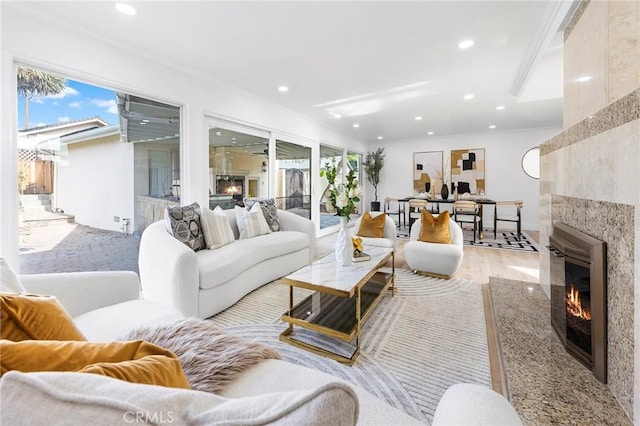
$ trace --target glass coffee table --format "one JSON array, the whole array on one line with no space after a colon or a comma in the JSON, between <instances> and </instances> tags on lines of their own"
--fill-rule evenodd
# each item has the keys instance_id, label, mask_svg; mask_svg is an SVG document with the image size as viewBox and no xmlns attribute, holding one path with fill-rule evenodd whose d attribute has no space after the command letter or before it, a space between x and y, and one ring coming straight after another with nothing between
<instances>
[{"instance_id":1,"label":"glass coffee table","mask_svg":"<svg viewBox=\"0 0 640 426\"><path fill-rule=\"evenodd\" d=\"M395 277L394 250L389 248L365 247L364 251L371 256L371 260L352 263L348 266L337 265L334 252L283 278L282 282L289 286L289 310L282 315L282 320L289 324L287 329L280 334L280 340L349 365L354 363L360 353L360 334L362 325L367 319L386 291L391 290L392 296L395 295ZM323 335L350 343L355 340L355 348L350 357L345 356L297 339L293 336L294 326L301 327ZM314 290L316 291L294 306L293 301L293 292L295 287ZM391 273L379 270L391 259L392 263Z\"/></svg>"}]
</instances>

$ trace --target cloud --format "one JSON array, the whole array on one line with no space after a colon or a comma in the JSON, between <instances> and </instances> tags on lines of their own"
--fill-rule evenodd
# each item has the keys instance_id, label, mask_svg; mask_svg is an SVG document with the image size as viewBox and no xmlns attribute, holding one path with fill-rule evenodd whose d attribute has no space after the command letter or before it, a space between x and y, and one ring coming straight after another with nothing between
<instances>
[{"instance_id":1,"label":"cloud","mask_svg":"<svg viewBox=\"0 0 640 426\"><path fill-rule=\"evenodd\" d=\"M97 107L106 108L106 111L112 114L117 114L118 112L117 105L115 99L92 99L90 102Z\"/></svg>"},{"instance_id":2,"label":"cloud","mask_svg":"<svg viewBox=\"0 0 640 426\"><path fill-rule=\"evenodd\" d=\"M75 96L79 94L79 92L75 89L71 87L67 86L62 92L54 95L48 95L43 97L43 98L52 99L59 99L64 98L68 96Z\"/></svg>"},{"instance_id":3,"label":"cloud","mask_svg":"<svg viewBox=\"0 0 640 426\"><path fill-rule=\"evenodd\" d=\"M64 117L59 117L58 120L59 123L69 122L70 121L70 117L66 116L62 116Z\"/></svg>"},{"instance_id":4,"label":"cloud","mask_svg":"<svg viewBox=\"0 0 640 426\"><path fill-rule=\"evenodd\" d=\"M40 98L34 98L30 101L33 103L38 104L44 104L44 101Z\"/></svg>"},{"instance_id":5,"label":"cloud","mask_svg":"<svg viewBox=\"0 0 640 426\"><path fill-rule=\"evenodd\" d=\"M82 109L82 105L81 103L76 101L77 102L70 102L68 106L72 108Z\"/></svg>"}]
</instances>

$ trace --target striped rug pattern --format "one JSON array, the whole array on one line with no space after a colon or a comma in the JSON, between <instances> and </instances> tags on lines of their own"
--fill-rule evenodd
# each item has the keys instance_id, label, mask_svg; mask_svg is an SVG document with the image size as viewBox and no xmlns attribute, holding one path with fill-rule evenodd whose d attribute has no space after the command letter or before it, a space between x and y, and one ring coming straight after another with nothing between
<instances>
[{"instance_id":1,"label":"striped rug pattern","mask_svg":"<svg viewBox=\"0 0 640 426\"><path fill-rule=\"evenodd\" d=\"M235 305L210 319L219 327L233 334L271 345L279 351L285 360L334 375L366 390L395 407L422 421L431 422L438 401L447 388L456 383L476 383L491 387L489 362L481 284L463 279L444 280L417 275L408 270L396 269L397 296L385 295L363 327L360 356L353 366L349 367L279 341L279 335L286 327L279 317L288 307L288 287L276 281L268 284L247 295ZM342 353L348 353L354 347L297 327L294 337ZM295 288L293 298L297 302L313 292Z\"/></svg>"}]
</instances>

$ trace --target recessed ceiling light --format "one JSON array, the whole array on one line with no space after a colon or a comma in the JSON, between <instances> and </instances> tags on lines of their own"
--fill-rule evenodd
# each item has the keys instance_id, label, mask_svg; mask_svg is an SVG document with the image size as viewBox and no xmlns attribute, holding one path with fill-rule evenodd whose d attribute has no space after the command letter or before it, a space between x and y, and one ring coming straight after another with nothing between
<instances>
[{"instance_id":1,"label":"recessed ceiling light","mask_svg":"<svg viewBox=\"0 0 640 426\"><path fill-rule=\"evenodd\" d=\"M340 114L336 113L332 113L333 117L337 119L339 119L343 116Z\"/></svg>"},{"instance_id":2,"label":"recessed ceiling light","mask_svg":"<svg viewBox=\"0 0 640 426\"><path fill-rule=\"evenodd\" d=\"M383 136L378 136L377 138L378 140L382 140L383 138Z\"/></svg>"},{"instance_id":3,"label":"recessed ceiling light","mask_svg":"<svg viewBox=\"0 0 640 426\"><path fill-rule=\"evenodd\" d=\"M474 98L474 94L466 94L465 96L464 94L464 99L466 100L470 100Z\"/></svg>"},{"instance_id":4,"label":"recessed ceiling light","mask_svg":"<svg viewBox=\"0 0 640 426\"><path fill-rule=\"evenodd\" d=\"M579 82L586 82L590 80L591 80L592 77L590 76L580 76L574 81Z\"/></svg>"},{"instance_id":5,"label":"recessed ceiling light","mask_svg":"<svg viewBox=\"0 0 640 426\"><path fill-rule=\"evenodd\" d=\"M468 40L464 40L459 43L458 46L461 49L466 49L471 47L474 45L474 41L469 39Z\"/></svg>"},{"instance_id":6,"label":"recessed ceiling light","mask_svg":"<svg viewBox=\"0 0 640 426\"><path fill-rule=\"evenodd\" d=\"M150 121L147 119L143 119L142 122L147 123Z\"/></svg>"},{"instance_id":7,"label":"recessed ceiling light","mask_svg":"<svg viewBox=\"0 0 640 426\"><path fill-rule=\"evenodd\" d=\"M221 131L217 131L216 134L217 136L221 136L222 134L222 132Z\"/></svg>"},{"instance_id":8,"label":"recessed ceiling light","mask_svg":"<svg viewBox=\"0 0 640 426\"><path fill-rule=\"evenodd\" d=\"M353 124L353 127L356 128L360 127L360 125L356 123L357 124Z\"/></svg>"},{"instance_id":9,"label":"recessed ceiling light","mask_svg":"<svg viewBox=\"0 0 640 426\"><path fill-rule=\"evenodd\" d=\"M146 125L147 123L147 122L143 120L143 121L138 124L142 125Z\"/></svg>"},{"instance_id":10,"label":"recessed ceiling light","mask_svg":"<svg viewBox=\"0 0 640 426\"><path fill-rule=\"evenodd\" d=\"M496 125L491 125L490 124L489 129L495 129L496 127Z\"/></svg>"},{"instance_id":11,"label":"recessed ceiling light","mask_svg":"<svg viewBox=\"0 0 640 426\"><path fill-rule=\"evenodd\" d=\"M279 86L278 89L279 92L288 92L289 88L286 86Z\"/></svg>"},{"instance_id":12,"label":"recessed ceiling light","mask_svg":"<svg viewBox=\"0 0 640 426\"><path fill-rule=\"evenodd\" d=\"M504 110L505 108L505 106L501 105L502 106L498 106L494 109L499 110Z\"/></svg>"},{"instance_id":13,"label":"recessed ceiling light","mask_svg":"<svg viewBox=\"0 0 640 426\"><path fill-rule=\"evenodd\" d=\"M415 119L416 121L420 121L424 118L421 116L416 116Z\"/></svg>"},{"instance_id":14,"label":"recessed ceiling light","mask_svg":"<svg viewBox=\"0 0 640 426\"><path fill-rule=\"evenodd\" d=\"M233 140L234 140L238 139L235 137L230 138Z\"/></svg>"},{"instance_id":15,"label":"recessed ceiling light","mask_svg":"<svg viewBox=\"0 0 640 426\"><path fill-rule=\"evenodd\" d=\"M126 15L127 15L131 16L136 15L137 11L134 7L125 3L116 3L115 6L118 11Z\"/></svg>"},{"instance_id":16,"label":"recessed ceiling light","mask_svg":"<svg viewBox=\"0 0 640 426\"><path fill-rule=\"evenodd\" d=\"M434 133L433 131L430 131L426 134L431 135L435 134Z\"/></svg>"}]
</instances>

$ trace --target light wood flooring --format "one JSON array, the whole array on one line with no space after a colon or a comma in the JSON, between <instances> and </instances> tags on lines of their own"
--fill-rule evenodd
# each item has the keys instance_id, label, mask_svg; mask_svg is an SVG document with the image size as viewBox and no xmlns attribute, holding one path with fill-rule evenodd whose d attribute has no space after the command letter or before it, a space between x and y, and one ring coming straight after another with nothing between
<instances>
[{"instance_id":1,"label":"light wood flooring","mask_svg":"<svg viewBox=\"0 0 640 426\"><path fill-rule=\"evenodd\" d=\"M539 283L539 253L532 253L509 250L495 249L465 246L462 266L455 277L465 278L483 283L489 283L489 276ZM403 268L408 268L404 255L404 246L408 240L398 239L396 247L396 267Z\"/></svg>"}]
</instances>

